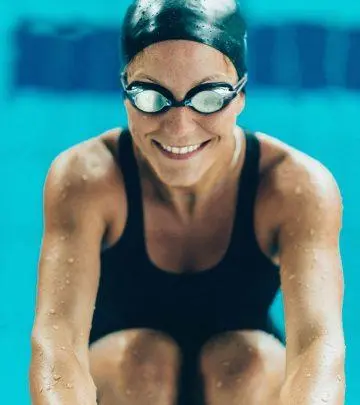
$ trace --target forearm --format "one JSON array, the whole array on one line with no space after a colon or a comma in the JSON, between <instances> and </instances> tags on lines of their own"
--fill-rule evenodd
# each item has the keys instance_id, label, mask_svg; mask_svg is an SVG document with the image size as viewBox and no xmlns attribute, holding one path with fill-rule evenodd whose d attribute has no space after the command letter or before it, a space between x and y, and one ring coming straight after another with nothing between
<instances>
[{"instance_id":1,"label":"forearm","mask_svg":"<svg viewBox=\"0 0 360 405\"><path fill-rule=\"evenodd\" d=\"M84 405L96 405L96 389L89 372L85 366L80 364L79 360L73 350L59 347L58 349L50 349L37 345L33 346L32 355L32 359L30 367L30 385L32 405L75 405L79 404Z\"/></svg>"},{"instance_id":2,"label":"forearm","mask_svg":"<svg viewBox=\"0 0 360 405\"><path fill-rule=\"evenodd\" d=\"M325 405L344 405L345 391L344 358L343 350L338 350L335 345L332 345L323 338L315 341L297 358L289 364L286 379L281 394L280 405Z\"/></svg>"}]
</instances>

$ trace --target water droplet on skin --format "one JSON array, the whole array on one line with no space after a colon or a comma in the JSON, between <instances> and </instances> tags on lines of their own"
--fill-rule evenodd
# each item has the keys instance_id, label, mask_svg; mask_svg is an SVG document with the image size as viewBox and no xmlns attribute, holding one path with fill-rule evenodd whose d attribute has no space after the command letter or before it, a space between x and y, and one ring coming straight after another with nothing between
<instances>
[{"instance_id":1,"label":"water droplet on skin","mask_svg":"<svg viewBox=\"0 0 360 405\"><path fill-rule=\"evenodd\" d=\"M53 325L53 329L55 330L59 330L59 326L57 325Z\"/></svg>"},{"instance_id":2,"label":"water droplet on skin","mask_svg":"<svg viewBox=\"0 0 360 405\"><path fill-rule=\"evenodd\" d=\"M63 241L67 240L67 237L66 236L62 236L61 235L60 240Z\"/></svg>"},{"instance_id":3,"label":"water droplet on skin","mask_svg":"<svg viewBox=\"0 0 360 405\"><path fill-rule=\"evenodd\" d=\"M56 373L53 377L55 381L59 381L61 378L61 376L57 374Z\"/></svg>"},{"instance_id":4,"label":"water droplet on skin","mask_svg":"<svg viewBox=\"0 0 360 405\"><path fill-rule=\"evenodd\" d=\"M306 376L307 377L311 377L311 373L307 373Z\"/></svg>"},{"instance_id":5,"label":"water droplet on skin","mask_svg":"<svg viewBox=\"0 0 360 405\"><path fill-rule=\"evenodd\" d=\"M221 388L223 385L224 384L220 381L218 381L216 385L217 388Z\"/></svg>"},{"instance_id":6,"label":"water droplet on skin","mask_svg":"<svg viewBox=\"0 0 360 405\"><path fill-rule=\"evenodd\" d=\"M88 176L86 175L82 175L82 180L87 181L88 180Z\"/></svg>"},{"instance_id":7,"label":"water droplet on skin","mask_svg":"<svg viewBox=\"0 0 360 405\"><path fill-rule=\"evenodd\" d=\"M343 379L342 378L340 375L336 375L338 376L336 377L338 382L342 382Z\"/></svg>"},{"instance_id":8,"label":"water droplet on skin","mask_svg":"<svg viewBox=\"0 0 360 405\"><path fill-rule=\"evenodd\" d=\"M55 309L50 309L49 314L52 315L56 314L56 313Z\"/></svg>"},{"instance_id":9,"label":"water droplet on skin","mask_svg":"<svg viewBox=\"0 0 360 405\"><path fill-rule=\"evenodd\" d=\"M296 220L297 223L300 223L301 219L300 217L297 217Z\"/></svg>"},{"instance_id":10,"label":"water droplet on skin","mask_svg":"<svg viewBox=\"0 0 360 405\"><path fill-rule=\"evenodd\" d=\"M75 260L74 258L70 258L66 261L70 264L72 264L76 261Z\"/></svg>"},{"instance_id":11,"label":"water droplet on skin","mask_svg":"<svg viewBox=\"0 0 360 405\"><path fill-rule=\"evenodd\" d=\"M295 190L295 194L298 195L302 194L302 190L301 186L297 186Z\"/></svg>"},{"instance_id":12,"label":"water droplet on skin","mask_svg":"<svg viewBox=\"0 0 360 405\"><path fill-rule=\"evenodd\" d=\"M129 390L126 390L126 395L130 396L131 394L131 390L127 389Z\"/></svg>"},{"instance_id":13,"label":"water droplet on skin","mask_svg":"<svg viewBox=\"0 0 360 405\"><path fill-rule=\"evenodd\" d=\"M324 402L328 402L330 398L330 394L328 393L324 393L321 397L321 401Z\"/></svg>"},{"instance_id":14,"label":"water droplet on skin","mask_svg":"<svg viewBox=\"0 0 360 405\"><path fill-rule=\"evenodd\" d=\"M43 387L40 388L40 393L44 392L43 391Z\"/></svg>"},{"instance_id":15,"label":"water droplet on skin","mask_svg":"<svg viewBox=\"0 0 360 405\"><path fill-rule=\"evenodd\" d=\"M61 346L60 349L64 351L66 350L66 347L65 346Z\"/></svg>"},{"instance_id":16,"label":"water droplet on skin","mask_svg":"<svg viewBox=\"0 0 360 405\"><path fill-rule=\"evenodd\" d=\"M313 236L315 235L315 230L314 229L310 229L310 235Z\"/></svg>"},{"instance_id":17,"label":"water droplet on skin","mask_svg":"<svg viewBox=\"0 0 360 405\"><path fill-rule=\"evenodd\" d=\"M66 284L69 285L70 284L70 280L66 280Z\"/></svg>"},{"instance_id":18,"label":"water droplet on skin","mask_svg":"<svg viewBox=\"0 0 360 405\"><path fill-rule=\"evenodd\" d=\"M51 388L51 386L47 386L46 389L48 392Z\"/></svg>"},{"instance_id":19,"label":"water droplet on skin","mask_svg":"<svg viewBox=\"0 0 360 405\"><path fill-rule=\"evenodd\" d=\"M72 389L73 388L73 384L69 383L67 384L66 385L67 390L68 389Z\"/></svg>"},{"instance_id":20,"label":"water droplet on skin","mask_svg":"<svg viewBox=\"0 0 360 405\"><path fill-rule=\"evenodd\" d=\"M60 289L62 292L64 290L64 286L61 286Z\"/></svg>"}]
</instances>

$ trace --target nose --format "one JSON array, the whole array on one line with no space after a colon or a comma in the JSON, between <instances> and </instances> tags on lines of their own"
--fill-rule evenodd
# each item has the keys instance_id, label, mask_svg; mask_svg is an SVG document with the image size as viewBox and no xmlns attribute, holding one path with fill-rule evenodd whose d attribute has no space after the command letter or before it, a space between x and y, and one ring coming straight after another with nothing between
<instances>
[{"instance_id":1,"label":"nose","mask_svg":"<svg viewBox=\"0 0 360 405\"><path fill-rule=\"evenodd\" d=\"M163 117L162 126L163 133L170 136L179 137L183 136L190 133L195 129L197 124L195 120L195 112L187 107L175 107L167 111Z\"/></svg>"}]
</instances>

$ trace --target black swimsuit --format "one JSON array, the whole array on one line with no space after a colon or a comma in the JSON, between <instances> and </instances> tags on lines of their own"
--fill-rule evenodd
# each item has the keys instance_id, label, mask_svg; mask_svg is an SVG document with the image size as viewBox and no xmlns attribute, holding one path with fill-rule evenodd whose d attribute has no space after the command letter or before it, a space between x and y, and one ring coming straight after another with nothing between
<instances>
[{"instance_id":1,"label":"black swimsuit","mask_svg":"<svg viewBox=\"0 0 360 405\"><path fill-rule=\"evenodd\" d=\"M284 336L273 327L268 311L280 285L279 269L261 251L256 240L253 222L253 211L259 178L259 141L253 133L246 133L246 155L238 192L237 207L230 244L225 255L217 265L207 270L195 273L177 274L164 271L156 267L149 258L146 251L141 190L138 167L133 151L131 134L126 129L119 138L119 160L127 194L128 216L123 235L116 244L101 253L101 275L90 337L90 343L112 332L133 328L149 328L165 332L173 337L183 349L184 355L193 358L203 343L213 335L226 331L248 329L260 329L273 334L284 342Z\"/></svg>"}]
</instances>

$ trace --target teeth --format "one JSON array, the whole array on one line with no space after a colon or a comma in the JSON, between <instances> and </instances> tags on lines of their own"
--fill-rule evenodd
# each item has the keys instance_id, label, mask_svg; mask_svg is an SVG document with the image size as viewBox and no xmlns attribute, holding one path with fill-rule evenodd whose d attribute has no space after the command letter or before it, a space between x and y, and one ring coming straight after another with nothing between
<instances>
[{"instance_id":1,"label":"teeth","mask_svg":"<svg viewBox=\"0 0 360 405\"><path fill-rule=\"evenodd\" d=\"M163 149L171 153L176 154L186 154L194 151L198 149L201 145L202 144L188 146L184 147L173 147L161 144L160 144Z\"/></svg>"}]
</instances>

